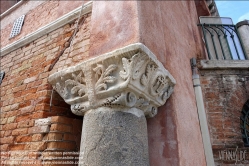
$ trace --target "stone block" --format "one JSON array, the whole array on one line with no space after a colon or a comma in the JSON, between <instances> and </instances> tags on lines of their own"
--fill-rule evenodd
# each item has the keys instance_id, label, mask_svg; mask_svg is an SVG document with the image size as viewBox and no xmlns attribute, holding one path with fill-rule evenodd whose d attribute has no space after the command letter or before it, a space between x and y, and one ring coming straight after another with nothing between
<instances>
[{"instance_id":1,"label":"stone block","mask_svg":"<svg viewBox=\"0 0 249 166\"><path fill-rule=\"evenodd\" d=\"M35 120L35 126L39 126L50 125L51 123L51 118L49 117L47 118L39 119Z\"/></svg>"},{"instance_id":2,"label":"stone block","mask_svg":"<svg viewBox=\"0 0 249 166\"><path fill-rule=\"evenodd\" d=\"M29 134L44 133L48 133L50 130L50 126L34 126L36 127L29 128L28 132Z\"/></svg>"}]
</instances>

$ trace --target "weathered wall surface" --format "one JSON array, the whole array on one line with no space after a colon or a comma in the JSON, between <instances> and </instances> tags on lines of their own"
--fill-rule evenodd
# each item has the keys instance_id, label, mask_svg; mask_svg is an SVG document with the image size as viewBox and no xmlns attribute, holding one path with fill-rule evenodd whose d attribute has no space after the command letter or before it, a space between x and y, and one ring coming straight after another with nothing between
<instances>
[{"instance_id":1,"label":"weathered wall surface","mask_svg":"<svg viewBox=\"0 0 249 166\"><path fill-rule=\"evenodd\" d=\"M163 166L164 165L205 165L205 160L199 123L193 88L191 67L190 66L190 58L195 57L202 54L201 43L198 28L196 24L198 20L194 1L157 1L159 2L140 1L141 8L139 9L140 25L141 29L140 34L140 39L148 48L152 50L159 59L174 77L177 83L175 87L174 92L164 107L160 108L156 117L148 120L149 140L150 155L151 165Z\"/></svg>"},{"instance_id":2,"label":"weathered wall surface","mask_svg":"<svg viewBox=\"0 0 249 166\"><path fill-rule=\"evenodd\" d=\"M82 1L55 1L45 2L41 3L41 1L39 2L27 1L21 6L15 10L9 15L1 19L1 41L0 45L2 48L7 45L35 31L41 27L44 26L60 17L74 9L81 6L82 5ZM25 14L25 20L22 29L21 33L17 36L13 38L9 39L9 38L12 28L14 21L22 15L20 14Z\"/></svg>"},{"instance_id":3,"label":"weathered wall surface","mask_svg":"<svg viewBox=\"0 0 249 166\"><path fill-rule=\"evenodd\" d=\"M16 4L16 1L12 1L2 0L4 1L0 1L0 7L1 5L0 10L0 14L1 14L7 10L15 4Z\"/></svg>"},{"instance_id":4,"label":"weathered wall surface","mask_svg":"<svg viewBox=\"0 0 249 166\"><path fill-rule=\"evenodd\" d=\"M137 2L135 1L94 1L93 4L91 30L90 47L90 51L89 53L91 57L100 55L128 45L139 41L139 34L137 6Z\"/></svg>"},{"instance_id":5,"label":"weathered wall surface","mask_svg":"<svg viewBox=\"0 0 249 166\"><path fill-rule=\"evenodd\" d=\"M177 84L174 93L165 106L161 107L157 116L148 120L148 124L150 164L159 166L170 165L205 165L203 146L201 138L192 82L192 78L189 58L196 57L204 54L201 48L201 41L196 23L198 18L194 1L159 1L155 2L143 1L121 1L115 2L111 1L105 2L93 1L93 8L92 26L90 44L90 56L94 56L114 50L135 42L140 42L144 44L151 50L170 72L176 80Z\"/></svg>"},{"instance_id":6,"label":"weathered wall surface","mask_svg":"<svg viewBox=\"0 0 249 166\"><path fill-rule=\"evenodd\" d=\"M1 57L1 71L5 71L5 77L1 85L0 104L1 110L0 129L1 127L0 138L0 142L1 152L7 152L22 151L20 157L16 154L11 156L7 156L5 161L16 159L22 159L33 154L38 166L46 155L45 151L49 152L60 151L79 151L82 125L82 117L77 116L72 114L69 107L58 94L54 91L52 98L52 106L50 107L52 88L47 79L50 74L67 67L78 63L88 56L89 50L90 26L91 14L88 14L83 24L79 26L79 31L75 37L69 55L68 52L69 48L67 48L51 71L48 70L52 63L53 63L67 43L68 39L72 36L76 23L68 24L34 41L27 45L12 52L5 56ZM50 3L52 9L55 2L51 2L47 2L46 6L48 7ZM44 6L37 9L45 11L49 13ZM30 16L35 22L35 17ZM6 39L1 37L1 42ZM47 21L44 17L42 20ZM5 29L0 32L4 33ZM23 31L23 35L27 34Z\"/></svg>"},{"instance_id":7,"label":"weathered wall surface","mask_svg":"<svg viewBox=\"0 0 249 166\"><path fill-rule=\"evenodd\" d=\"M212 146L216 163L217 164L235 164L235 160L227 160L225 156L222 160L221 156L221 152L231 150L235 151L238 146L237 152L239 153L245 150L240 127L240 119L242 108L245 103L249 98L249 72L246 70L201 70L201 83L207 116L208 120ZM248 154L247 156L247 162L248 160ZM238 156L238 161L240 159ZM239 161L236 163L239 164Z\"/></svg>"}]
</instances>

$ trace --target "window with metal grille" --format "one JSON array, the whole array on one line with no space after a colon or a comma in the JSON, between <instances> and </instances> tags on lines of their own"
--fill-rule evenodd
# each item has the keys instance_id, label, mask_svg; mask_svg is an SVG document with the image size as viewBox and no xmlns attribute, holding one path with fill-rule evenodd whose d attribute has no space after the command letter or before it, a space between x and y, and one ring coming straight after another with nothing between
<instances>
[{"instance_id":1,"label":"window with metal grille","mask_svg":"<svg viewBox=\"0 0 249 166\"><path fill-rule=\"evenodd\" d=\"M11 38L19 34L21 31L24 21L25 15L22 15L22 16L15 20L15 22L14 22L10 36L10 38Z\"/></svg>"},{"instance_id":2,"label":"window with metal grille","mask_svg":"<svg viewBox=\"0 0 249 166\"><path fill-rule=\"evenodd\" d=\"M240 121L240 125L242 134L243 142L244 140L244 145L247 147L249 147L249 98L246 103L244 105L242 109Z\"/></svg>"}]
</instances>

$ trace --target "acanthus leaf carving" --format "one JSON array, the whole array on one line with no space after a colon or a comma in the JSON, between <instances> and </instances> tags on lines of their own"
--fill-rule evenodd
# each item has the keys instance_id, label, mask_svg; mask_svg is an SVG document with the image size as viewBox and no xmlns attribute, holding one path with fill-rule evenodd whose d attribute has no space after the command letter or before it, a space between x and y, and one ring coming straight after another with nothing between
<instances>
[{"instance_id":1,"label":"acanthus leaf carving","mask_svg":"<svg viewBox=\"0 0 249 166\"><path fill-rule=\"evenodd\" d=\"M140 83L144 86L148 86L149 82L151 79L153 75L156 70L156 66L153 64L147 64L145 72L142 76L140 81L142 82Z\"/></svg>"},{"instance_id":2,"label":"acanthus leaf carving","mask_svg":"<svg viewBox=\"0 0 249 166\"><path fill-rule=\"evenodd\" d=\"M116 79L114 76L110 76L110 75L113 71L117 69L117 65L113 64L109 65L105 71L104 65L98 64L97 63L97 67L93 68L93 71L95 71L95 77L97 81L95 85L95 88L96 92L102 91L103 90L107 90L107 83L113 83L117 80Z\"/></svg>"},{"instance_id":3,"label":"acanthus leaf carving","mask_svg":"<svg viewBox=\"0 0 249 166\"><path fill-rule=\"evenodd\" d=\"M65 90L60 84L58 81L53 87L60 95L61 97L65 98L66 97Z\"/></svg>"},{"instance_id":4,"label":"acanthus leaf carving","mask_svg":"<svg viewBox=\"0 0 249 166\"><path fill-rule=\"evenodd\" d=\"M123 68L124 70L119 72L121 79L122 77L125 81L128 77L130 77L135 80L138 78L139 78L141 70L142 65L144 65L144 61L145 61L141 55L140 57L140 53L136 53L138 54L133 55L131 59L123 58L122 59Z\"/></svg>"},{"instance_id":5,"label":"acanthus leaf carving","mask_svg":"<svg viewBox=\"0 0 249 166\"><path fill-rule=\"evenodd\" d=\"M103 55L89 60L78 65L65 70L51 76L49 79L51 83L58 93L63 97L65 101L71 105L71 109L74 114L80 115L84 115L85 112L92 109L100 107L121 107L119 108L128 107L128 108L135 107L143 111L146 116L152 117L156 115L157 111L157 107L163 105L172 93L174 88L175 82L174 78L170 74L156 58L154 54L142 44L135 44Z\"/></svg>"},{"instance_id":6,"label":"acanthus leaf carving","mask_svg":"<svg viewBox=\"0 0 249 166\"><path fill-rule=\"evenodd\" d=\"M86 90L85 79L82 75L84 74L81 72L77 75L76 76L73 72L72 74L72 78L74 79L69 79L65 81L65 86L68 90L70 88L67 86L71 85L72 86L71 91L71 93L77 96L81 97L85 95L86 94Z\"/></svg>"},{"instance_id":7,"label":"acanthus leaf carving","mask_svg":"<svg viewBox=\"0 0 249 166\"><path fill-rule=\"evenodd\" d=\"M121 79L122 77L125 81L130 75L131 67L131 61L126 58L122 58L123 69L125 70L121 71L120 72Z\"/></svg>"},{"instance_id":8,"label":"acanthus leaf carving","mask_svg":"<svg viewBox=\"0 0 249 166\"><path fill-rule=\"evenodd\" d=\"M136 80L137 79L138 79L142 70L141 69L142 65L144 65L145 59L144 61L143 57L141 53L137 53L139 54L135 54L132 58L132 63L133 67L132 68L132 73L131 71L132 75L132 79Z\"/></svg>"}]
</instances>

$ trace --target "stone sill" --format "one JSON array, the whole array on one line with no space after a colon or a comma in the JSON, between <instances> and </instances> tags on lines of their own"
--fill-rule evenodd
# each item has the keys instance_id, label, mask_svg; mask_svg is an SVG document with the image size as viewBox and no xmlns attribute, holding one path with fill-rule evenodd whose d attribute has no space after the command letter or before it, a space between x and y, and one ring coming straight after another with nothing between
<instances>
[{"instance_id":1,"label":"stone sill","mask_svg":"<svg viewBox=\"0 0 249 166\"><path fill-rule=\"evenodd\" d=\"M249 60L201 60L200 63L200 69L225 69L223 70L228 69L249 69Z\"/></svg>"}]
</instances>

